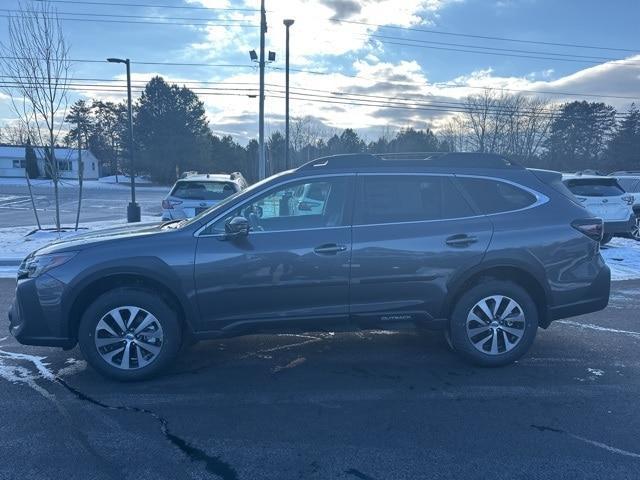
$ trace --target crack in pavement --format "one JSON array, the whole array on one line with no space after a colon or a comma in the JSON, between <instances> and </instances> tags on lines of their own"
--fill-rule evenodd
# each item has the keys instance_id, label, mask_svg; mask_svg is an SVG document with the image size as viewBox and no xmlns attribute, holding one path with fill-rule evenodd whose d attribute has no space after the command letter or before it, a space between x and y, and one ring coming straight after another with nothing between
<instances>
[{"instance_id":1,"label":"crack in pavement","mask_svg":"<svg viewBox=\"0 0 640 480\"><path fill-rule=\"evenodd\" d=\"M566 435L580 441L616 454L640 459L640 454L617 448L598 441L589 439L585 437L568 432L564 430L547 426L538 425L532 424L531 427L536 429L541 432L549 432Z\"/></svg>"},{"instance_id":2,"label":"crack in pavement","mask_svg":"<svg viewBox=\"0 0 640 480\"><path fill-rule=\"evenodd\" d=\"M166 419L153 411L140 407L115 405L109 405L93 398L68 384L60 378L56 378L56 381L79 399L88 402L105 409L142 413L150 416L159 422L161 431L166 438L189 458L196 461L200 461L205 463L205 468L208 472L225 480L238 480L238 475L233 467L218 456L207 454L205 451L193 446L187 441L171 432Z\"/></svg>"},{"instance_id":3,"label":"crack in pavement","mask_svg":"<svg viewBox=\"0 0 640 480\"><path fill-rule=\"evenodd\" d=\"M115 479L124 478L124 473L120 466L115 464L98 453L89 442L87 436L66 408L60 403L55 395L42 386L37 384L36 379L43 378L52 382L56 377L43 361L45 357L16 353L0 349L0 359L24 360L32 363L38 371L36 375L28 369L19 365L8 365L0 360L0 377L14 384L23 384L35 391L53 404L58 413L68 422L73 436L88 453L97 460L98 466L107 476Z\"/></svg>"},{"instance_id":4,"label":"crack in pavement","mask_svg":"<svg viewBox=\"0 0 640 480\"><path fill-rule=\"evenodd\" d=\"M296 343L283 345L265 349L259 349L253 352L250 352L239 357L240 359L244 359L248 358L262 354L294 348L308 344L320 342L320 341L324 340L325 336L317 336L298 334L278 334L277 337L293 337L306 339L304 341ZM334 336L331 333L327 336Z\"/></svg>"},{"instance_id":5,"label":"crack in pavement","mask_svg":"<svg viewBox=\"0 0 640 480\"><path fill-rule=\"evenodd\" d=\"M119 468L101 456L93 449L85 435L73 419L71 415L51 392L35 382L39 379L44 379L60 385L79 399L108 410L125 411L145 414L150 416L160 423L160 430L167 440L193 461L204 462L206 471L224 480L238 480L238 474L232 466L217 456L208 454L203 450L192 445L186 440L171 432L166 419L153 411L143 408L131 406L109 405L93 398L70 385L57 374L51 371L44 362L45 357L41 357L13 352L0 349L0 358L28 361L36 368L37 374L24 367L16 365L6 365L0 362L0 376L13 383L23 383L33 389L54 404L58 410L74 429L76 436L88 452L98 459L103 469L111 478L124 478L124 472Z\"/></svg>"},{"instance_id":6,"label":"crack in pavement","mask_svg":"<svg viewBox=\"0 0 640 480\"><path fill-rule=\"evenodd\" d=\"M350 468L350 469L344 471L345 474L353 476L360 479L361 480L376 480L375 478L368 475L354 468Z\"/></svg>"}]
</instances>

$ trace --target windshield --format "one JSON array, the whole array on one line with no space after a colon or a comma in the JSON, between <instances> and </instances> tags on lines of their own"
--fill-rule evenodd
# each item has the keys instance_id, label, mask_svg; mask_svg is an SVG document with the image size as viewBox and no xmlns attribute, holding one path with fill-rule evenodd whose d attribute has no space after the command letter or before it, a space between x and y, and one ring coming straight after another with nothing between
<instances>
[{"instance_id":1,"label":"windshield","mask_svg":"<svg viewBox=\"0 0 640 480\"><path fill-rule=\"evenodd\" d=\"M233 182L215 181L178 181L169 195L178 198L192 200L223 200L236 192L236 187Z\"/></svg>"},{"instance_id":2,"label":"windshield","mask_svg":"<svg viewBox=\"0 0 640 480\"><path fill-rule=\"evenodd\" d=\"M577 179L566 181L566 184L573 194L578 196L597 197L619 196L625 193L624 192L615 179Z\"/></svg>"}]
</instances>

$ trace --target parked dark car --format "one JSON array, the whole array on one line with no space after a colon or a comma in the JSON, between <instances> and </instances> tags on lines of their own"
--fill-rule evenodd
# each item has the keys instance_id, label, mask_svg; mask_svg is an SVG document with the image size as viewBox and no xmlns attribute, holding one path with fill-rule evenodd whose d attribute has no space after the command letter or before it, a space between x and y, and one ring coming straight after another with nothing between
<instances>
[{"instance_id":1,"label":"parked dark car","mask_svg":"<svg viewBox=\"0 0 640 480\"><path fill-rule=\"evenodd\" d=\"M482 366L504 366L525 354L534 340L538 327L547 328L553 320L600 310L609 302L610 273L599 252L603 222L589 214L565 187L558 173L523 169L499 156L455 153L392 157L359 154L326 157L270 178L233 195L190 220L103 231L49 245L27 256L20 268L15 302L9 314L12 334L22 343L73 348L78 342L89 363L101 373L122 380L147 378L169 365L185 341L262 332L417 327L444 330L452 348L467 359Z\"/></svg>"}]
</instances>

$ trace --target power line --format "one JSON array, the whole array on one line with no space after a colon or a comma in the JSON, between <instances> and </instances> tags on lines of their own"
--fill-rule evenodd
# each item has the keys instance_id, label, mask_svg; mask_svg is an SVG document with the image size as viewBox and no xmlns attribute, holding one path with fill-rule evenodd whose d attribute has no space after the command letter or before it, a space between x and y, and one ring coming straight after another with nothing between
<instances>
[{"instance_id":1,"label":"power line","mask_svg":"<svg viewBox=\"0 0 640 480\"><path fill-rule=\"evenodd\" d=\"M337 23L352 24L368 26L379 28L398 29L398 30L411 31L442 35L471 38L529 44L566 47L588 49L592 49L638 53L640 49L632 49L582 44L563 43L531 40L516 39L512 38L472 34L466 34L454 32L449 32L431 29L378 24L339 18L333 18L330 20Z\"/></svg>"},{"instance_id":2,"label":"power line","mask_svg":"<svg viewBox=\"0 0 640 480\"><path fill-rule=\"evenodd\" d=\"M222 11L235 11L258 12L258 9L240 8L229 8L209 7L189 5L144 4L142 3L124 3L100 1L70 0L35 0L33 1L52 3L85 5L98 6L136 7L149 8L183 9L188 10L206 10L213 11L217 10Z\"/></svg>"},{"instance_id":3,"label":"power line","mask_svg":"<svg viewBox=\"0 0 640 480\"><path fill-rule=\"evenodd\" d=\"M235 27L258 28L260 25L246 24L221 24L190 22L158 22L137 20L118 20L91 18L80 18L58 17L46 17L52 20L71 21L102 23L131 24L164 25L173 26L195 26L218 27ZM0 17L9 19L16 18L16 15L4 14L5 15L0 15ZM18 16L29 18L36 18L33 16L22 14Z\"/></svg>"},{"instance_id":4,"label":"power line","mask_svg":"<svg viewBox=\"0 0 640 480\"><path fill-rule=\"evenodd\" d=\"M578 63L585 63L595 65L603 64L602 62L593 60L583 60L572 58L566 58L552 57L537 55L529 55L499 52L446 47L427 45L423 45L414 43L396 42L384 40L378 40L383 44L387 45L406 46L410 47L435 50L452 51L477 54L533 59L544 60ZM625 59L613 58L606 63L614 64L625 67L635 67L640 66L640 63L628 63ZM472 47L475 48L487 48L485 47ZM419 40L414 41L419 43Z\"/></svg>"},{"instance_id":5,"label":"power line","mask_svg":"<svg viewBox=\"0 0 640 480\"><path fill-rule=\"evenodd\" d=\"M198 66L196 67L204 66L208 67L241 68L256 68L252 65L240 64L223 64L201 63L168 62L140 61L133 61L132 59L131 64L144 65L180 66ZM109 63L105 60L91 59L64 59L70 62L85 63ZM5 56L0 56L0 59L19 60L34 60L31 58L27 57ZM57 58L52 58L51 61L61 61Z\"/></svg>"},{"instance_id":6,"label":"power line","mask_svg":"<svg viewBox=\"0 0 640 480\"><path fill-rule=\"evenodd\" d=\"M246 21L246 19L238 19L222 18L218 17L214 18L202 18L173 16L155 15L134 15L112 14L105 14L90 12L69 12L57 11L56 14L61 15L79 16L98 17L125 18L145 19L176 20L187 20L210 21L241 22ZM10 13L23 14L23 11L14 9L0 9L0 10L5 11Z\"/></svg>"},{"instance_id":7,"label":"power line","mask_svg":"<svg viewBox=\"0 0 640 480\"><path fill-rule=\"evenodd\" d=\"M590 55L583 55L573 54L542 51L537 51L484 46L478 45L463 44L447 42L443 42L427 40L415 39L374 34L356 34L362 36L392 40L408 41L422 44L435 45L440 45L460 47L480 49L531 54L561 56L566 57L602 60L609 61L624 60L623 58L609 57L605 57Z\"/></svg>"},{"instance_id":8,"label":"power line","mask_svg":"<svg viewBox=\"0 0 640 480\"><path fill-rule=\"evenodd\" d=\"M437 83L423 85L426 87L432 87L442 89L477 89L485 91L494 91L530 94L535 94L559 96L570 96L594 98L606 98L639 101L640 97L591 93L518 89L503 87L478 86L458 84ZM215 81L193 80L173 80L169 77L164 79L169 83L174 83L180 85L255 85L255 82L237 82ZM313 89L304 87L294 86L295 89L306 91L311 91L327 93L337 93L341 95L345 95L378 98L388 98L387 96L353 92L332 90ZM124 83L125 79L101 78L86 78L74 77L70 80L79 81L113 83ZM419 85L416 83L406 83L381 80L385 83L388 83L402 87L409 85ZM380 79L376 79L354 75L338 74L351 78L364 79L374 81L381 81ZM298 71L323 75L331 74L331 72L317 72L302 70L296 70ZM133 79L131 84L141 83L146 85L149 80L137 80ZM420 94L411 94L419 97L428 98L429 94L422 93ZM5 78L12 79L13 77L6 75L0 75L0 78ZM274 84L266 84L272 87L282 87L282 85ZM251 66L237 65L225 65L228 66L240 66L250 68L254 68ZM1 58L14 58L12 57L0 57ZM59 78L53 78L53 80L59 80Z\"/></svg>"},{"instance_id":9,"label":"power line","mask_svg":"<svg viewBox=\"0 0 640 480\"><path fill-rule=\"evenodd\" d=\"M405 108L409 110L416 110L439 111L450 113L463 113L471 111L486 111L496 115L504 116L523 117L534 115L539 115L549 117L553 117L557 115L557 111L548 109L537 111L527 109L516 111L511 109L507 106L498 105L492 106L482 106L476 109L472 107L467 107L464 103L446 102L418 103L420 102L407 103L402 101L376 100L353 98L341 98L335 95L321 95L293 92L298 100L304 100L313 102L317 99L322 99L317 101L323 103L332 103L324 100L328 99L337 104L368 106L386 108ZM627 115L623 112L616 112L616 117L623 117ZM271 92L274 93L283 94L283 92Z\"/></svg>"}]
</instances>

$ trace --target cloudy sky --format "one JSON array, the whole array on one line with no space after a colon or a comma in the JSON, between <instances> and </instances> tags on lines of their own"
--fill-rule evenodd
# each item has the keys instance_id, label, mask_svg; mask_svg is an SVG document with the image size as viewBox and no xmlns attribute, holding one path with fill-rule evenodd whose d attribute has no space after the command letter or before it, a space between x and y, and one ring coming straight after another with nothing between
<instances>
[{"instance_id":1,"label":"cloudy sky","mask_svg":"<svg viewBox=\"0 0 640 480\"><path fill-rule=\"evenodd\" d=\"M282 128L284 109L284 73L285 17L296 20L291 29L291 116L312 116L328 130L353 127L369 138L404 127L435 128L456 111L465 95L482 92L484 87L539 96L555 101L582 99L604 101L623 111L640 98L640 38L637 34L640 4L637 0L266 0L268 30L266 39L267 49L276 52L276 60L267 67L266 134ZM232 134L242 143L257 136L258 71L248 52L259 47L259 0L109 0L54 1L71 47L75 91L72 98L123 99L123 69L118 65L96 62L112 56L132 58L136 91L154 74L194 89L205 102L212 131L218 134ZM14 14L19 0L2 0L0 41L6 42L8 15ZM0 125L12 118L7 99L0 96Z\"/></svg>"}]
</instances>

